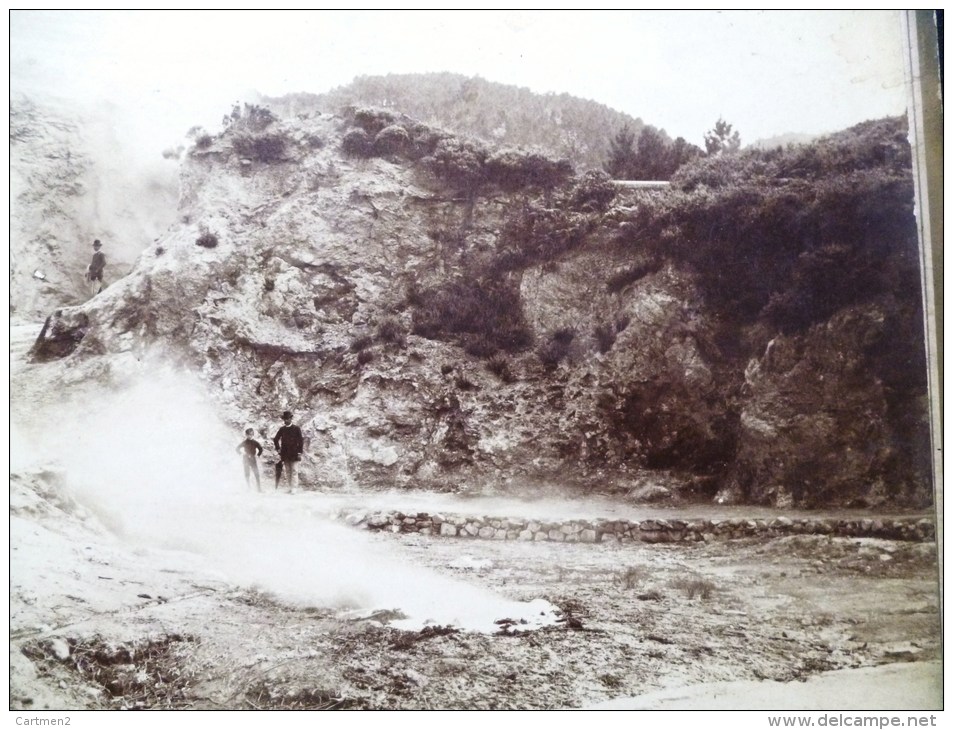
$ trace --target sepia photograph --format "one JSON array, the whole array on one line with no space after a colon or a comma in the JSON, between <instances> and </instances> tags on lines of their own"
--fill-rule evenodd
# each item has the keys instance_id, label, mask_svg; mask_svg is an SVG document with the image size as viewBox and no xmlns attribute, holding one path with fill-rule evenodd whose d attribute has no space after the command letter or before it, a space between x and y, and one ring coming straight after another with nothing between
<instances>
[{"instance_id":1,"label":"sepia photograph","mask_svg":"<svg viewBox=\"0 0 953 730\"><path fill-rule=\"evenodd\" d=\"M70 712L161 711L384 710L731 710L761 728L893 715L905 726L932 725L943 706L942 561L942 11L14 10L9 11L10 709L18 724L70 724Z\"/></svg>"}]
</instances>

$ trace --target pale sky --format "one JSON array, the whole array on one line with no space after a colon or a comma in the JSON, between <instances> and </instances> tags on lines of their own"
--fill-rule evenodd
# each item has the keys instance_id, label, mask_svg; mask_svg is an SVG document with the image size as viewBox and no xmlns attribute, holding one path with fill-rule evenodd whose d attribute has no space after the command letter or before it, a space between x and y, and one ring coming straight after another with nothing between
<instances>
[{"instance_id":1,"label":"pale sky","mask_svg":"<svg viewBox=\"0 0 953 730\"><path fill-rule=\"evenodd\" d=\"M10 78L12 93L41 91L63 97L112 101L124 114L118 115L130 135L162 149L177 141L189 127L200 123L213 132L234 101L249 99L251 90L272 96L295 91L322 92L348 83L357 75L450 71L545 92L566 93L604 103L702 146L704 133L721 115L740 131L743 143L788 132L819 133L836 131L866 119L903 113L906 107L899 14L895 11L137 11L12 11L10 17Z\"/></svg>"}]
</instances>

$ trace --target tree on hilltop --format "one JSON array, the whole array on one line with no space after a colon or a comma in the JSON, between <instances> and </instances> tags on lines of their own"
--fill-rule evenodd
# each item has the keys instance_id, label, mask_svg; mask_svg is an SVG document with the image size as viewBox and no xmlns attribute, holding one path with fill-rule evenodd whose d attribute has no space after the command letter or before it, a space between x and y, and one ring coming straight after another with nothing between
<instances>
[{"instance_id":1,"label":"tree on hilltop","mask_svg":"<svg viewBox=\"0 0 953 730\"><path fill-rule=\"evenodd\" d=\"M687 161L704 155L701 149L688 143L681 136L673 143L669 141L663 132L649 125L644 126L637 139L628 126L624 125L610 142L607 161L602 168L614 179L637 180L669 180L676 170Z\"/></svg>"},{"instance_id":2,"label":"tree on hilltop","mask_svg":"<svg viewBox=\"0 0 953 730\"><path fill-rule=\"evenodd\" d=\"M624 124L617 134L610 141L609 145L608 160L604 165L604 169L613 179L629 179L634 174L637 154L635 134L630 129L628 124Z\"/></svg>"},{"instance_id":3,"label":"tree on hilltop","mask_svg":"<svg viewBox=\"0 0 953 730\"><path fill-rule=\"evenodd\" d=\"M703 157L705 153L698 146L688 143L682 136L675 139L670 152L670 154L672 174L685 163L697 158Z\"/></svg>"},{"instance_id":4,"label":"tree on hilltop","mask_svg":"<svg viewBox=\"0 0 953 730\"><path fill-rule=\"evenodd\" d=\"M739 131L732 131L732 125L723 119L720 116L713 129L709 130L705 135L704 139L707 155L712 156L737 152L741 147Z\"/></svg>"}]
</instances>

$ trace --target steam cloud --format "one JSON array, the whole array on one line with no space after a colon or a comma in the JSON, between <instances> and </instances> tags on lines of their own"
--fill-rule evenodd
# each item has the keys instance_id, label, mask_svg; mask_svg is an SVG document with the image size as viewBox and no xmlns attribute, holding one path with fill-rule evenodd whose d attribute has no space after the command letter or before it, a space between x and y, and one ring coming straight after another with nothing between
<instances>
[{"instance_id":1,"label":"steam cloud","mask_svg":"<svg viewBox=\"0 0 953 730\"><path fill-rule=\"evenodd\" d=\"M74 497L126 542L156 548L188 551L206 557L210 569L235 584L263 589L293 603L366 611L398 610L409 617L402 627L416 628L427 622L476 630L494 630L497 618L527 619L527 628L554 620L553 607L544 601L520 604L403 561L394 556L395 545L377 543L374 537L333 523L322 513L321 502L306 495L262 495L246 490L236 447L243 437L240 431L233 433L222 424L197 382L187 374L163 368L119 391L96 390L57 405L54 420L48 413L14 429L14 468L54 466L63 473Z\"/></svg>"}]
</instances>

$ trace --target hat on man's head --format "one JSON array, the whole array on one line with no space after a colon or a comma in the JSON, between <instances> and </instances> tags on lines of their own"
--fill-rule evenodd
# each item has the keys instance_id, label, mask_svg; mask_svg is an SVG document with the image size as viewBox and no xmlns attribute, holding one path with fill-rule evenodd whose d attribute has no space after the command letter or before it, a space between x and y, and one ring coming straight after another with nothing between
<instances>
[{"instance_id":1,"label":"hat on man's head","mask_svg":"<svg viewBox=\"0 0 953 730\"><path fill-rule=\"evenodd\" d=\"M282 414L282 419L291 419L294 417L293 416L292 412L285 410Z\"/></svg>"},{"instance_id":2,"label":"hat on man's head","mask_svg":"<svg viewBox=\"0 0 953 730\"><path fill-rule=\"evenodd\" d=\"M99 239L95 239L93 243L93 247L96 248L101 247L101 242Z\"/></svg>"}]
</instances>

